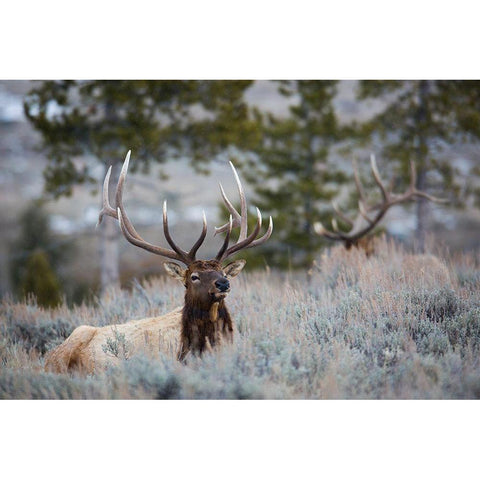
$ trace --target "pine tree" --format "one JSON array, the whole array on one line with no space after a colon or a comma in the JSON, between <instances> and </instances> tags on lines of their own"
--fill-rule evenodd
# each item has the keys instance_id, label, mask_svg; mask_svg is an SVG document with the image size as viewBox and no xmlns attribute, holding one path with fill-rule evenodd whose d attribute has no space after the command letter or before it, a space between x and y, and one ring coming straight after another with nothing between
<instances>
[{"instance_id":1,"label":"pine tree","mask_svg":"<svg viewBox=\"0 0 480 480\"><path fill-rule=\"evenodd\" d=\"M14 290L19 294L23 294L23 289L22 285L27 271L27 265L28 259L32 256L35 251L41 251L45 253L48 262L55 275L61 263L63 263L72 250L72 246L64 242L60 243L52 234L50 229L48 216L42 206L42 202L38 201L33 201L25 210L21 215L19 221L20 231L18 236L13 243L9 246L11 279Z\"/></svg>"},{"instance_id":2,"label":"pine tree","mask_svg":"<svg viewBox=\"0 0 480 480\"><path fill-rule=\"evenodd\" d=\"M385 103L385 108L362 126L362 134L374 143L375 147L380 143L380 149L373 148L389 162L393 162L400 177L408 181L408 166L411 159L415 162L417 170L417 189L425 191L433 189L444 197L456 198L460 186L455 183L456 171L451 159L442 158L442 145L454 143L467 137L475 141L480 138L480 123L479 110L480 82L421 80L408 81L360 81L359 98L364 100L372 98L383 99ZM424 250L428 207L428 203L423 199L419 199L416 208L416 239L419 250Z\"/></svg>"},{"instance_id":3,"label":"pine tree","mask_svg":"<svg viewBox=\"0 0 480 480\"><path fill-rule=\"evenodd\" d=\"M136 160L131 169L140 166L146 172L151 162L160 163L186 155L190 156L195 167L203 171L212 155L227 147L240 137L246 141L257 134L243 100L243 92L253 83L249 81L150 81L127 80L123 81L44 81L27 95L24 105L26 116L42 136L42 148L46 152L49 162L44 174L46 192L55 197L72 194L73 186L88 182L95 183L89 165L79 167L75 162L76 157L83 155L94 156L104 167L105 171L112 164L112 182L116 182L122 162L128 149L133 150ZM107 218L102 227L101 265L103 289L112 284L118 284L118 229L112 218Z\"/></svg>"},{"instance_id":4,"label":"pine tree","mask_svg":"<svg viewBox=\"0 0 480 480\"><path fill-rule=\"evenodd\" d=\"M329 154L333 146L341 140L344 130L339 126L332 101L336 94L337 81L289 81L280 83L279 92L285 96L295 95L299 102L290 107L288 116L283 119L270 114L261 116L263 124L263 137L261 146L256 149L261 160L253 174L248 175L248 179L253 182L256 195L261 209L274 217L275 233L273 241L263 249L268 262L285 267L302 267L310 265L323 241L313 230L313 223L318 220L324 221L328 212L324 204L338 192L338 185L346 180L346 176L329 161Z\"/></svg>"},{"instance_id":5,"label":"pine tree","mask_svg":"<svg viewBox=\"0 0 480 480\"><path fill-rule=\"evenodd\" d=\"M49 262L48 257L45 251L38 249L31 253L28 258L26 264L26 270L21 284L23 293L27 297L33 294L35 297L38 305L45 307L53 307L58 306L61 302L61 289L59 281Z\"/></svg>"}]
</instances>

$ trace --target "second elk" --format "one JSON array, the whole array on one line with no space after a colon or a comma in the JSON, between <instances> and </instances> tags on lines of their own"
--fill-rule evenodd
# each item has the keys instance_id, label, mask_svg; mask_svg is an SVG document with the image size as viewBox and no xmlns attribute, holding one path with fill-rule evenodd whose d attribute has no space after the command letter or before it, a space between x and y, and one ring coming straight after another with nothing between
<instances>
[{"instance_id":1,"label":"second elk","mask_svg":"<svg viewBox=\"0 0 480 480\"><path fill-rule=\"evenodd\" d=\"M356 161L353 161L354 178L359 198L358 203L358 213L354 220L339 209L335 202L332 203L333 208L339 218L350 228L346 231L341 230L336 219L332 218L332 230L325 228L321 222L315 222L314 227L317 234L331 240L342 242L346 249L357 247L363 249L367 255L373 253L374 249L373 238L370 234L383 218L389 209L395 205L422 198L433 202L442 203L446 201L416 189L416 171L414 163L410 161L410 185L403 194L396 194L386 187L379 173L374 156L371 155L371 168L374 180L381 193L381 201L369 205L359 175Z\"/></svg>"}]
</instances>

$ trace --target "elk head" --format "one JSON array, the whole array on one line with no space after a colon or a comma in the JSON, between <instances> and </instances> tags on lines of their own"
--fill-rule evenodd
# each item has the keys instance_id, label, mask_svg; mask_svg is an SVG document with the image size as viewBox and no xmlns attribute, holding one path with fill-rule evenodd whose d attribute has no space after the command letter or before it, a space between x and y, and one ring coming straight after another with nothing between
<instances>
[{"instance_id":1,"label":"elk head","mask_svg":"<svg viewBox=\"0 0 480 480\"><path fill-rule=\"evenodd\" d=\"M245 260L238 260L230 263L224 267L217 260L196 260L189 265L185 269L176 263L172 262L165 263L164 266L168 274L174 278L182 282L186 288L186 295L188 303L193 303L206 310L210 308L211 304L224 300L230 291L230 279L239 274L245 265Z\"/></svg>"},{"instance_id":2,"label":"elk head","mask_svg":"<svg viewBox=\"0 0 480 480\"><path fill-rule=\"evenodd\" d=\"M134 245L150 252L184 264L185 268L175 262L166 262L164 266L168 274L181 282L186 287L185 302L182 317L182 345L179 358L183 359L187 352L191 349L202 352L205 348L205 342L214 345L218 339L219 332L232 331L231 320L223 302L230 290L230 279L238 275L245 265L245 260L237 260L223 266L226 259L243 249L251 248L262 244L270 238L273 230L273 222L271 216L267 231L262 237L258 238L262 223L262 216L257 207L257 222L251 234L247 236L247 206L244 191L236 170L230 161L230 164L235 177L240 197L241 212L239 214L228 199L220 184L221 195L231 215L228 222L221 227L215 229L217 233L225 232L225 237L220 249L214 258L207 260L196 260L196 253L204 241L207 233L207 223L204 213L202 231L193 246L187 251L179 247L172 239L169 230L166 200L163 205L163 229L165 238L171 249L151 244L143 239L134 228L127 215L123 202L123 193L130 157L130 150L124 162L116 189L115 199L116 205L114 209L109 202L108 188L111 172L111 166L107 172L104 182L103 195L103 207L99 215L99 224L105 214L118 220L122 232L126 239ZM229 245L233 227L240 227L239 237L235 244Z\"/></svg>"},{"instance_id":3,"label":"elk head","mask_svg":"<svg viewBox=\"0 0 480 480\"><path fill-rule=\"evenodd\" d=\"M416 189L416 170L413 161L410 162L410 184L407 190L402 194L394 194L385 186L380 176L376 163L374 155L371 155L371 168L374 179L381 192L382 199L379 203L372 205L368 205L364 189L361 183L356 161L353 161L353 168L356 187L359 195L358 207L359 212L354 220L343 213L338 207L335 202L332 202L333 209L341 220L349 226L350 230L346 232L340 230L336 218L332 219L332 225L333 231L328 230L319 222L314 223L314 228L317 234L329 239L343 242L347 250L353 246L362 247L367 253L371 253L373 248L371 240L367 235L377 226L391 207L395 205L413 200L417 198L422 198L434 202L442 203L446 200L439 199L424 192Z\"/></svg>"}]
</instances>

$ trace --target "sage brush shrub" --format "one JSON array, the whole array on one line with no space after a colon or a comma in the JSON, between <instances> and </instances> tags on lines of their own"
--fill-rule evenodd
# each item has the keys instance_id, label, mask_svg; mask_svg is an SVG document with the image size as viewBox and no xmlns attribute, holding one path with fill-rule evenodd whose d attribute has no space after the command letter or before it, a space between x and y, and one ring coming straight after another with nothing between
<instances>
[{"instance_id":1,"label":"sage brush shrub","mask_svg":"<svg viewBox=\"0 0 480 480\"><path fill-rule=\"evenodd\" d=\"M112 368L109 374L113 376L118 376L125 382L129 395L134 397L140 395L145 398L160 399L180 398L181 394L181 389L180 382L174 372L174 365L163 358L153 360L143 356L139 355L130 360L123 362L121 366Z\"/></svg>"},{"instance_id":2,"label":"sage brush shrub","mask_svg":"<svg viewBox=\"0 0 480 480\"><path fill-rule=\"evenodd\" d=\"M447 321L445 326L449 341L453 349L457 347L461 348L465 348L469 346L477 351L480 346L480 307L476 307L469 311L468 310L448 320Z\"/></svg>"},{"instance_id":3,"label":"sage brush shrub","mask_svg":"<svg viewBox=\"0 0 480 480\"><path fill-rule=\"evenodd\" d=\"M442 322L454 316L461 308L461 303L456 294L451 288L441 288L437 289L429 290L426 289L407 291L407 302L411 304L414 315L426 317L429 320L435 322Z\"/></svg>"},{"instance_id":4,"label":"sage brush shrub","mask_svg":"<svg viewBox=\"0 0 480 480\"><path fill-rule=\"evenodd\" d=\"M304 273L277 274L273 271L246 273L237 278L229 303L236 329L234 342L201 357L189 356L185 365L162 353L153 359L143 355L129 356L126 339L114 335L103 347L120 360L114 367L85 378L78 374L58 375L43 372L43 355L50 345L57 345L77 326L84 324L102 326L165 313L182 304L183 291L179 286L162 279L133 283L131 291L114 290L91 306L45 310L33 304L15 304L4 300L0 310L0 361L0 398L132 398L165 399L243 399L336 398L340 399L425 398L480 398L480 259L466 255L445 262L431 255L413 256L392 243L384 242L376 254L368 258L361 252L337 247L325 251L317 260L308 280Z\"/></svg>"},{"instance_id":5,"label":"sage brush shrub","mask_svg":"<svg viewBox=\"0 0 480 480\"><path fill-rule=\"evenodd\" d=\"M20 375L18 371L8 369L0 372L0 399L16 399L20 398L37 399L99 399L114 398L111 392L101 379L89 378L83 378L66 375L58 375L42 372L22 371Z\"/></svg>"},{"instance_id":6,"label":"sage brush shrub","mask_svg":"<svg viewBox=\"0 0 480 480\"><path fill-rule=\"evenodd\" d=\"M125 334L118 332L114 327L113 332L113 337L109 337L106 339L106 343L102 345L102 349L106 354L111 355L117 358L127 359L129 355L128 353L129 349L129 345L125 338Z\"/></svg>"},{"instance_id":7,"label":"sage brush shrub","mask_svg":"<svg viewBox=\"0 0 480 480\"><path fill-rule=\"evenodd\" d=\"M11 342L19 344L26 350L37 349L42 355L51 348L59 344L68 337L75 327L74 323L65 318L60 314L53 314L49 311L39 307L34 303L27 304L22 308L10 302L4 301L1 308L0 334Z\"/></svg>"}]
</instances>

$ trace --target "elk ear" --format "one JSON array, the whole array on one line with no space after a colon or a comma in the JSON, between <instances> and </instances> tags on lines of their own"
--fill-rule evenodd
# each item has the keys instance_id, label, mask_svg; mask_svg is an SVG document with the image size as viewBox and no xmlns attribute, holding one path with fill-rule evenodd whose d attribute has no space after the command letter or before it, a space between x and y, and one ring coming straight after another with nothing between
<instances>
[{"instance_id":1,"label":"elk ear","mask_svg":"<svg viewBox=\"0 0 480 480\"><path fill-rule=\"evenodd\" d=\"M163 265L167 273L172 277L182 282L183 283L185 283L185 279L186 269L184 269L179 265L173 262L165 262Z\"/></svg>"},{"instance_id":2,"label":"elk ear","mask_svg":"<svg viewBox=\"0 0 480 480\"><path fill-rule=\"evenodd\" d=\"M232 278L238 275L246 264L246 260L237 260L230 263L225 267L224 266L223 271L226 277L228 277Z\"/></svg>"}]
</instances>

